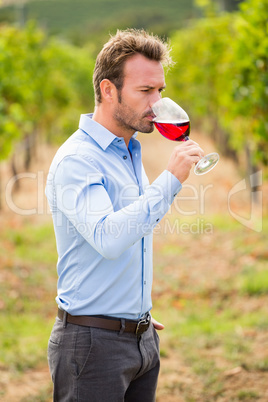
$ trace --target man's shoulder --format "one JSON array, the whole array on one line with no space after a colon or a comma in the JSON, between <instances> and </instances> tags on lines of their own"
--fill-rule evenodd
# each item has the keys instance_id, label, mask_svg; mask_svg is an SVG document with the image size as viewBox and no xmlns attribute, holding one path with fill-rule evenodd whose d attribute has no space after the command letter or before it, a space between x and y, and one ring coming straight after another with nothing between
<instances>
[{"instance_id":1,"label":"man's shoulder","mask_svg":"<svg viewBox=\"0 0 268 402\"><path fill-rule=\"evenodd\" d=\"M78 129L75 133L70 136L60 147L57 152L54 158L54 164L59 165L63 159L70 158L78 157L89 160L93 158L95 154L101 152L101 148L98 145L92 138L82 131L83 130Z\"/></svg>"}]
</instances>

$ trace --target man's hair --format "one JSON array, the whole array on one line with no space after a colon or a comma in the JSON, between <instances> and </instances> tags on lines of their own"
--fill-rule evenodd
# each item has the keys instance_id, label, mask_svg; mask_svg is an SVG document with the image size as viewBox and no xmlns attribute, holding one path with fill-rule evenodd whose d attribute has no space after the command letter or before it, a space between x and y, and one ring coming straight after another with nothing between
<instances>
[{"instance_id":1,"label":"man's hair","mask_svg":"<svg viewBox=\"0 0 268 402\"><path fill-rule=\"evenodd\" d=\"M103 47L97 57L93 77L93 82L95 94L95 100L96 104L101 103L101 95L100 84L103 79L108 79L116 86L120 97L120 92L123 86L124 78L123 72L125 61L136 54L140 54L151 60L162 62L163 66L168 66L172 64L172 60L170 54L170 48L168 44L158 37L150 34L143 30L128 29L123 31L119 30L117 32Z\"/></svg>"}]
</instances>

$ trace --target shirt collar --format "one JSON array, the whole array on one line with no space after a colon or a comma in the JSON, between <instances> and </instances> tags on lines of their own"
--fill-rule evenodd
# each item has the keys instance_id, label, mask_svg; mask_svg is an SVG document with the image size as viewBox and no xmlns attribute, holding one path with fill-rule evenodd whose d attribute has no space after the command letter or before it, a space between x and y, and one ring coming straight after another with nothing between
<instances>
[{"instance_id":1,"label":"shirt collar","mask_svg":"<svg viewBox=\"0 0 268 402\"><path fill-rule=\"evenodd\" d=\"M80 117L79 125L79 129L83 130L87 134L91 137L92 137L94 141L98 143L99 146L105 151L108 147L114 140L119 138L112 133L107 129L100 124L93 120L92 121L93 113L88 113L90 114L82 114ZM137 134L136 132L132 137L133 139L136 138Z\"/></svg>"},{"instance_id":2,"label":"shirt collar","mask_svg":"<svg viewBox=\"0 0 268 402\"><path fill-rule=\"evenodd\" d=\"M105 150L113 141L117 137L104 127L92 119L93 115L93 113L89 113L91 114L84 114L80 115L79 128L85 132L91 137Z\"/></svg>"}]
</instances>

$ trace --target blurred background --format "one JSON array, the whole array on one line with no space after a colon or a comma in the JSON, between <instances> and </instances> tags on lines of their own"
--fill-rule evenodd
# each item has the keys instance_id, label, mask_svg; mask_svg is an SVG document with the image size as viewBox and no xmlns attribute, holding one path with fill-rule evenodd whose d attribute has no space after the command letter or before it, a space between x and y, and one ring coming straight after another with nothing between
<instances>
[{"instance_id":1,"label":"blurred background","mask_svg":"<svg viewBox=\"0 0 268 402\"><path fill-rule=\"evenodd\" d=\"M51 217L44 194L47 172L53 156L60 144L76 130L80 114L94 111L92 76L96 56L102 46L117 29L143 28L169 41L175 65L166 74L167 87L164 95L172 98L186 110L191 120L191 137L200 143L206 152L217 151L222 159L213 171L200 178L192 174L164 220L155 230L154 264L153 315L167 327L160 335L162 363L157 401L268 401L268 247L267 191L268 169L268 0L135 0L38 0L30 1L0 0L0 312L0 400L12 402L21 401L51 401L51 386L46 360L46 346L55 315L56 275L57 256ZM138 135L143 147L144 166L151 181L164 169L174 144L156 132L149 136Z\"/></svg>"}]
</instances>

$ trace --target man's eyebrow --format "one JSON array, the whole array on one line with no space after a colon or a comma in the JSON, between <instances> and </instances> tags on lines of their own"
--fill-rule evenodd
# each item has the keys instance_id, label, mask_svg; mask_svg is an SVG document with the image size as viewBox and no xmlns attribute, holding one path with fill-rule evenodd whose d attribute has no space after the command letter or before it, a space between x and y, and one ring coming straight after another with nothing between
<instances>
[{"instance_id":1,"label":"man's eyebrow","mask_svg":"<svg viewBox=\"0 0 268 402\"><path fill-rule=\"evenodd\" d=\"M156 87L148 85L141 85L137 88L155 89ZM158 89L160 89L162 90L166 88L166 85L162 86Z\"/></svg>"}]
</instances>

